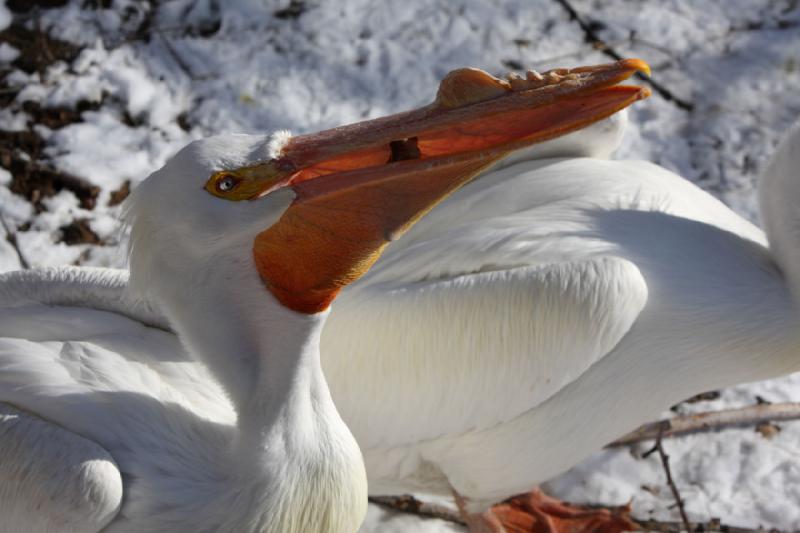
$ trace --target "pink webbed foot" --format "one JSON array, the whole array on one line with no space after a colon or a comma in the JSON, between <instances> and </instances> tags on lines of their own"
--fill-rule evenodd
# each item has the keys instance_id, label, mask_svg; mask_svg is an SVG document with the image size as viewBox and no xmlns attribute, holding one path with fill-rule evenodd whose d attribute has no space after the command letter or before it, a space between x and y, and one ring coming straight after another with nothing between
<instances>
[{"instance_id":1,"label":"pink webbed foot","mask_svg":"<svg viewBox=\"0 0 800 533\"><path fill-rule=\"evenodd\" d=\"M610 508L593 508L568 504L546 495L539 490L516 496L494 506L486 512L478 514L471 514L464 512L463 502L459 502L459 506L471 532L476 533L619 533L641 529L630 518L630 505Z\"/></svg>"}]
</instances>

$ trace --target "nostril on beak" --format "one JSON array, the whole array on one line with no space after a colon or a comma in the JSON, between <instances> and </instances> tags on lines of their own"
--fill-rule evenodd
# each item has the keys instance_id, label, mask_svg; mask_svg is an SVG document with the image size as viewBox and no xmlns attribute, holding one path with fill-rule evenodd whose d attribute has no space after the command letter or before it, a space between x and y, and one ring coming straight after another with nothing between
<instances>
[{"instance_id":1,"label":"nostril on beak","mask_svg":"<svg viewBox=\"0 0 800 533\"><path fill-rule=\"evenodd\" d=\"M421 155L418 145L418 137L412 137L407 139L392 141L390 143L391 155L388 162L394 162L398 161L420 159Z\"/></svg>"}]
</instances>

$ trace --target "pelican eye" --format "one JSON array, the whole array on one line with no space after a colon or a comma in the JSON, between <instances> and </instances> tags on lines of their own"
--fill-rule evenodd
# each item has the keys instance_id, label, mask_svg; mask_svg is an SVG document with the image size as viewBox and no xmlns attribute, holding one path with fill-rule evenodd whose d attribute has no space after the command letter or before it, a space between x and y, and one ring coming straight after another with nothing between
<instances>
[{"instance_id":1,"label":"pelican eye","mask_svg":"<svg viewBox=\"0 0 800 533\"><path fill-rule=\"evenodd\" d=\"M220 170L213 173L205 183L204 188L207 192L219 198L230 201L256 200L278 188L285 186L293 175L278 168L274 162L270 160L252 165L226 170Z\"/></svg>"},{"instance_id":2,"label":"pelican eye","mask_svg":"<svg viewBox=\"0 0 800 533\"><path fill-rule=\"evenodd\" d=\"M240 179L230 174L220 174L217 178L215 187L218 192L222 193L226 193L232 191L239 183Z\"/></svg>"}]
</instances>

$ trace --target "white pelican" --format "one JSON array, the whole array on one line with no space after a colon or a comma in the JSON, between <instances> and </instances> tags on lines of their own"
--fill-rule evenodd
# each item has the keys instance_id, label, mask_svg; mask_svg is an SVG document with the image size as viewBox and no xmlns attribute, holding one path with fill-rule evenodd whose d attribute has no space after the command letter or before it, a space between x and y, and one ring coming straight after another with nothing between
<instances>
[{"instance_id":1,"label":"white pelican","mask_svg":"<svg viewBox=\"0 0 800 533\"><path fill-rule=\"evenodd\" d=\"M12 273L0 280L0 531L117 532L355 532L366 507L366 481L359 449L334 408L320 364L319 341L328 306L340 289L363 274L386 246L443 197L510 151L599 120L647 95L644 89L615 85L646 65L634 60L506 82L471 69L457 71L444 79L435 103L416 111L305 136L225 136L192 143L139 187L130 202L132 251L130 288L124 271L70 268ZM371 379L386 380L390 375L354 377L366 400L373 401ZM380 424L409 423L394 416L391 395ZM418 431L413 422L398 433L414 436Z\"/></svg>"},{"instance_id":2,"label":"white pelican","mask_svg":"<svg viewBox=\"0 0 800 533\"><path fill-rule=\"evenodd\" d=\"M762 178L760 196L765 233L695 185L656 165L639 161L613 161L582 157L615 137L613 130L586 144L587 137L552 148L563 158L520 161L485 174L456 192L387 252L369 274L343 292L322 335L323 366L337 404L365 454L371 494L455 491L471 501L476 512L559 474L615 438L662 413L669 406L698 392L786 374L800 369L800 325L797 308L800 291L800 123L789 132Z\"/></svg>"}]
</instances>

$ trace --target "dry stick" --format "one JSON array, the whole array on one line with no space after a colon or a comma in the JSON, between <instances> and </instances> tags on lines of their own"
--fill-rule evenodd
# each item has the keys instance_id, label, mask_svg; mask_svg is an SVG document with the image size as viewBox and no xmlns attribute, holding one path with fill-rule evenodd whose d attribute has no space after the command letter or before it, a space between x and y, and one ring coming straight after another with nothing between
<instances>
[{"instance_id":1,"label":"dry stick","mask_svg":"<svg viewBox=\"0 0 800 533\"><path fill-rule=\"evenodd\" d=\"M533 60L535 65L547 65L562 61L566 59L579 58L585 56L586 52L585 46L565 53L554 56L543 58L538 58ZM634 42L634 38L625 38L607 44L606 46L611 47L621 44Z\"/></svg>"},{"instance_id":2,"label":"dry stick","mask_svg":"<svg viewBox=\"0 0 800 533\"><path fill-rule=\"evenodd\" d=\"M663 426L657 436L655 444L653 448L647 452L643 454L643 458L645 458L655 451L657 451L661 460L663 468L665 472L667 481L677 505L685 529L688 533L692 531L691 525L686 514L682 498L674 482L669 464L669 457L665 452L662 445Z\"/></svg>"},{"instance_id":3,"label":"dry stick","mask_svg":"<svg viewBox=\"0 0 800 533\"><path fill-rule=\"evenodd\" d=\"M632 444L647 440L657 439L660 435L665 438L700 432L714 431L733 427L752 426L757 426L764 423L800 420L800 403L786 402L788 403L762 404L741 408L677 416L667 420L646 424L607 445L607 448Z\"/></svg>"},{"instance_id":4,"label":"dry stick","mask_svg":"<svg viewBox=\"0 0 800 533\"><path fill-rule=\"evenodd\" d=\"M175 48L169 38L163 32L156 28L156 32L159 36L164 44L167 51L176 63L186 74L191 80L196 81L209 79L211 75L200 75L196 74Z\"/></svg>"},{"instance_id":5,"label":"dry stick","mask_svg":"<svg viewBox=\"0 0 800 533\"><path fill-rule=\"evenodd\" d=\"M713 519L707 523L701 524L696 524L697 529L694 531L711 532L738 533L781 533L781 531L774 529L750 528L731 526L723 524L717 519ZM633 521L639 525L645 531L661 533L674 533L684 527L683 523L670 521L642 520L633 518ZM800 533L796 530L793 532L783 532L786 533Z\"/></svg>"},{"instance_id":6,"label":"dry stick","mask_svg":"<svg viewBox=\"0 0 800 533\"><path fill-rule=\"evenodd\" d=\"M622 56L604 42L597 34L592 27L567 0L556 0L567 12L571 19L575 20L583 31L587 41L600 50L607 56L616 60L621 60ZM678 97L668 89L653 79L645 77L640 73L636 73L637 77L648 82L656 92L658 92L664 99L672 102L678 107L687 111L692 111L694 107L692 103Z\"/></svg>"},{"instance_id":7,"label":"dry stick","mask_svg":"<svg viewBox=\"0 0 800 533\"><path fill-rule=\"evenodd\" d=\"M658 70L672 64L681 58L675 56L672 51L658 44L638 37L632 36L609 43L599 43L593 46L599 50L607 48L613 48L618 45L623 44L635 45L636 44L657 50L665 55L669 56L669 59L665 62L660 63L661 66L655 66L653 70ZM560 55L543 58L536 58L532 60L535 65L547 65L573 58L581 58L585 56L586 52L585 48L581 48Z\"/></svg>"},{"instance_id":8,"label":"dry stick","mask_svg":"<svg viewBox=\"0 0 800 533\"><path fill-rule=\"evenodd\" d=\"M45 34L42 30L41 19L41 13L37 5L34 9L34 22L35 30L37 33L37 39L39 42L37 48L42 51L46 59L51 63L55 61L56 59L49 46ZM44 76L44 72L40 71L40 75Z\"/></svg>"},{"instance_id":9,"label":"dry stick","mask_svg":"<svg viewBox=\"0 0 800 533\"><path fill-rule=\"evenodd\" d=\"M404 495L400 496L370 496L368 501L396 511L426 517L439 519L463 525L465 524L458 510L453 509L440 505L429 503L419 500L411 495Z\"/></svg>"},{"instance_id":10,"label":"dry stick","mask_svg":"<svg viewBox=\"0 0 800 533\"><path fill-rule=\"evenodd\" d=\"M16 236L15 232L12 233L9 228L5 221L4 217L0 216L0 224L6 233L6 239L15 251L19 259L20 265L23 269L29 269L30 265L23 254L19 246Z\"/></svg>"},{"instance_id":11,"label":"dry stick","mask_svg":"<svg viewBox=\"0 0 800 533\"><path fill-rule=\"evenodd\" d=\"M430 518L434 518L465 526L467 525L458 511L441 505L427 503L409 495L401 496L371 496L368 501L394 511ZM662 521L630 517L632 521L647 531L662 533L673 533L685 527L685 523L670 521ZM719 519L715 518L706 523L696 524L700 531L711 532L740 533L766 533L764 529L760 528L756 529L731 526L721 523ZM768 533L781 533L780 531L772 529ZM792 533L800 533L799 530Z\"/></svg>"}]
</instances>

